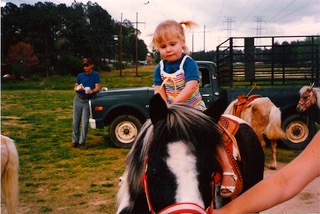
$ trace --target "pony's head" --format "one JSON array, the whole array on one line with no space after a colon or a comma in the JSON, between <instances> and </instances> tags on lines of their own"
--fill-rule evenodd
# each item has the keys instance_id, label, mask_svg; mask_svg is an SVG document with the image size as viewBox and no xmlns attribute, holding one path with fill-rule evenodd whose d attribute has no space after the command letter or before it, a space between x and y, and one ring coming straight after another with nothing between
<instances>
[{"instance_id":1,"label":"pony's head","mask_svg":"<svg viewBox=\"0 0 320 214\"><path fill-rule=\"evenodd\" d=\"M300 99L296 108L298 112L302 112L306 111L309 107L317 103L317 98L314 90L313 89L313 85L311 86L304 86L300 89L299 94L300 92Z\"/></svg>"},{"instance_id":2,"label":"pony's head","mask_svg":"<svg viewBox=\"0 0 320 214\"><path fill-rule=\"evenodd\" d=\"M121 187L118 197L119 203L119 213L132 212L145 212L151 210L157 213L168 207L172 208L173 205L182 206L187 203L195 208L205 208L209 206L211 202L212 190L211 184L213 172L219 170L217 158L217 146L220 145L220 139L221 133L211 118L203 113L185 104L175 104L167 106L158 93L150 100L150 119L145 123L140 132L135 143L128 156L128 163L124 177L124 182Z\"/></svg>"}]
</instances>

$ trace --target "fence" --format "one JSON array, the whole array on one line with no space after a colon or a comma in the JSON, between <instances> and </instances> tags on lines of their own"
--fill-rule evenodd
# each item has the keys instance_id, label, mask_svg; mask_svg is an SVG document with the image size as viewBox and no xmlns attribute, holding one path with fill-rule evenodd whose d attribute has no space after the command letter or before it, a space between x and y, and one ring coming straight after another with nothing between
<instances>
[{"instance_id":1,"label":"fence","mask_svg":"<svg viewBox=\"0 0 320 214\"><path fill-rule=\"evenodd\" d=\"M234 88L234 86L241 87L250 87L254 83L263 86L267 86L286 87L308 85L313 82L317 86L319 86L320 42L320 36L275 36L273 37L231 37L216 47L216 61L220 86Z\"/></svg>"}]
</instances>

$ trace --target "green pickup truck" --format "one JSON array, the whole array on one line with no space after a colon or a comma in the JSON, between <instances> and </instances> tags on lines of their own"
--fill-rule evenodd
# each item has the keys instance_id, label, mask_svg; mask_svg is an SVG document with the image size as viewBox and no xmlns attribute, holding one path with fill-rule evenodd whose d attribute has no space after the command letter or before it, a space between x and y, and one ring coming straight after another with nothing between
<instances>
[{"instance_id":1,"label":"green pickup truck","mask_svg":"<svg viewBox=\"0 0 320 214\"><path fill-rule=\"evenodd\" d=\"M154 93L153 87L137 87L135 88L109 89L104 88L98 93L94 97L90 102L91 115L90 120L90 125L92 129L101 129L108 126L109 136L112 143L118 147L125 148L131 148L137 136L142 125L149 116L149 101ZM296 108L299 98L299 91L300 87L295 88L272 88L256 89L251 93L263 95L270 98L274 104L280 108L282 112L282 128L286 131L288 139L284 141L285 145L292 149L303 149L309 142L316 132L315 120L306 113L302 115L297 113ZM207 107L211 105L220 98L226 97L229 103L237 98L237 96L248 93L251 89L250 87L246 88L235 88L223 89L219 87L217 67L215 63L210 61L197 61L200 75L200 91Z\"/></svg>"}]
</instances>

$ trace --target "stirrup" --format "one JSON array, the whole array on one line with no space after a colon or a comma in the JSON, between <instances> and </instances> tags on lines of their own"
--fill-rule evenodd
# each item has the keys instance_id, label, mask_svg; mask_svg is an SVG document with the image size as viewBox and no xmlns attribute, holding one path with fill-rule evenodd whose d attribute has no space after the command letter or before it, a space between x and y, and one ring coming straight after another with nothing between
<instances>
[{"instance_id":1,"label":"stirrup","mask_svg":"<svg viewBox=\"0 0 320 214\"><path fill-rule=\"evenodd\" d=\"M227 186L221 185L220 191L220 195L223 197L229 197L234 193L236 186L238 177L237 179L237 177L235 173L233 172L223 172L223 176L221 177L226 176L231 176L234 180L234 185L232 186ZM228 190L230 192L221 192L224 190ZM222 179L223 181L223 178Z\"/></svg>"}]
</instances>

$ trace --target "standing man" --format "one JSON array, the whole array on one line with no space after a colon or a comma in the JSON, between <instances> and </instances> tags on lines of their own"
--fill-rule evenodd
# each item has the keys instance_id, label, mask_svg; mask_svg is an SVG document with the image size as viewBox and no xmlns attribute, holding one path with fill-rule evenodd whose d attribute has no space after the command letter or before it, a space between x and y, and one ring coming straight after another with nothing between
<instances>
[{"instance_id":1,"label":"standing man","mask_svg":"<svg viewBox=\"0 0 320 214\"><path fill-rule=\"evenodd\" d=\"M78 147L78 146L82 149L87 149L88 147L86 141L86 137L88 130L89 116L90 118L89 100L92 98L93 94L99 92L100 88L100 77L99 73L93 70L94 66L90 58L83 58L83 64L84 72L78 74L74 88L76 94L74 98L73 111L73 122L72 145L73 149ZM82 120L82 127L80 133L80 123Z\"/></svg>"}]
</instances>

